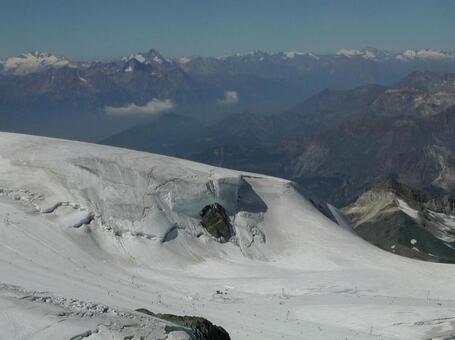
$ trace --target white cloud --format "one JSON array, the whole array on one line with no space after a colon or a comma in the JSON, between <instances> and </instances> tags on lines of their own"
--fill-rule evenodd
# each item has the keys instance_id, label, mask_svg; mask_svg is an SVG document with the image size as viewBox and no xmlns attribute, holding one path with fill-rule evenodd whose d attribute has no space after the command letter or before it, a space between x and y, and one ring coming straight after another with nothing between
<instances>
[{"instance_id":1,"label":"white cloud","mask_svg":"<svg viewBox=\"0 0 455 340\"><path fill-rule=\"evenodd\" d=\"M237 91L226 91L224 94L224 98L217 101L219 104L226 105L236 105L239 101L239 96Z\"/></svg>"},{"instance_id":2,"label":"white cloud","mask_svg":"<svg viewBox=\"0 0 455 340\"><path fill-rule=\"evenodd\" d=\"M116 107L106 106L104 109L106 113L110 115L125 116L133 116L131 115L140 116L150 116L158 114L164 112L172 110L174 106L173 102L169 99L164 100L160 100L156 98L142 106L139 106L133 103L127 105L123 107Z\"/></svg>"}]
</instances>

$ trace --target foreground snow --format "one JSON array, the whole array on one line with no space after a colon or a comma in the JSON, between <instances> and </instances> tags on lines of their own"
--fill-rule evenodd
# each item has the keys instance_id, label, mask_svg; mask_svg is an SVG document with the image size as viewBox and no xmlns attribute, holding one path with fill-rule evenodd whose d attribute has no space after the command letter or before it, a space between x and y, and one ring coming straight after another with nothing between
<instances>
[{"instance_id":1,"label":"foreground snow","mask_svg":"<svg viewBox=\"0 0 455 340\"><path fill-rule=\"evenodd\" d=\"M59 297L54 296L41 292L28 292L14 286L0 285L0 303L5 312L0 315L0 322L2 326L2 335L10 339L28 339L32 338L49 339L55 338L62 339L131 339L135 336L137 338L158 339L191 340L191 335L190 331L153 317L136 312L119 310L104 305Z\"/></svg>"},{"instance_id":2,"label":"foreground snow","mask_svg":"<svg viewBox=\"0 0 455 340\"><path fill-rule=\"evenodd\" d=\"M68 337L100 329L110 336L125 336L114 327L104 329L102 325L122 324L125 315L137 315L132 310L144 307L152 311L202 316L224 327L234 339L424 339L455 334L454 266L416 261L387 253L365 242L347 228L339 226L323 215L287 181L258 175L240 173L167 157L102 146L29 136L1 133L0 138L0 323L5 338L62 338L61 328L68 330ZM222 245L207 235L199 225L199 212L204 206L217 201L225 207L233 223L236 237ZM147 328L151 338L175 337L163 332L163 323L153 319L134 331L138 334ZM102 306L117 313L76 313L72 304L61 301L77 301L79 306ZM98 331L87 338L102 338L103 333Z\"/></svg>"}]
</instances>

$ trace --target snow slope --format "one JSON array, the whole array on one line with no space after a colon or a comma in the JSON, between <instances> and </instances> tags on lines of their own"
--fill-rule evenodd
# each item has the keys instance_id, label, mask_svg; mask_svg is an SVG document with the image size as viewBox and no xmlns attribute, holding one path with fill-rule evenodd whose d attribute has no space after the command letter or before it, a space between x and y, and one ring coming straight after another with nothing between
<instances>
[{"instance_id":1,"label":"snow slope","mask_svg":"<svg viewBox=\"0 0 455 340\"><path fill-rule=\"evenodd\" d=\"M426 60L455 60L455 55L452 53L434 50L426 49L421 49L419 50L407 50L400 54L396 56L396 58L405 61L413 60L417 59Z\"/></svg>"},{"instance_id":2,"label":"snow slope","mask_svg":"<svg viewBox=\"0 0 455 340\"><path fill-rule=\"evenodd\" d=\"M8 338L61 339L59 311L73 313L68 328L78 334L114 323L123 316L100 313L87 318L74 313L72 307L57 301L80 301L82 306L101 306L127 314L139 307L153 311L202 316L224 327L234 339L426 339L455 334L454 266L416 261L385 252L364 241L347 228L339 226L326 217L288 181L264 176L222 169L168 157L103 146L16 134L0 133L0 309L0 323ZM199 212L206 205L215 202L224 206L233 224L235 235L231 241L221 244L209 236L199 224ZM156 319L152 324L151 338L163 338L162 326ZM52 296L48 302L35 298L21 299L25 292L32 297ZM28 334L21 327L21 321L32 320ZM89 334L90 339L103 338L103 332Z\"/></svg>"}]
</instances>

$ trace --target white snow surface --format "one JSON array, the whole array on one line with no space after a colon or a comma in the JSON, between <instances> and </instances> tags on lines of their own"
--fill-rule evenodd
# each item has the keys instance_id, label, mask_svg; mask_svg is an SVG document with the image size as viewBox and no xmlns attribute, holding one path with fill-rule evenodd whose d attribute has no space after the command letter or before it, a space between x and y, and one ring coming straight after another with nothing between
<instances>
[{"instance_id":1,"label":"white snow surface","mask_svg":"<svg viewBox=\"0 0 455 340\"><path fill-rule=\"evenodd\" d=\"M131 59L135 59L139 62L142 63L146 63L147 60L146 59L142 54L139 53L134 55L129 56L130 61Z\"/></svg>"},{"instance_id":2,"label":"white snow surface","mask_svg":"<svg viewBox=\"0 0 455 340\"><path fill-rule=\"evenodd\" d=\"M398 55L395 58L406 61L418 59L431 60L455 60L455 55L452 53L434 50L428 49L413 50L409 49Z\"/></svg>"},{"instance_id":3,"label":"white snow surface","mask_svg":"<svg viewBox=\"0 0 455 340\"><path fill-rule=\"evenodd\" d=\"M305 54L301 52L290 51L287 51L283 52L286 59L294 59L296 56L303 55Z\"/></svg>"},{"instance_id":4,"label":"white snow surface","mask_svg":"<svg viewBox=\"0 0 455 340\"><path fill-rule=\"evenodd\" d=\"M134 335L136 339L158 339L191 340L191 331L156 318L137 312L112 308L105 305L50 295L44 292L26 291L19 287L7 285L0 285L0 305L7 312L0 314L0 323L2 327L2 339L27 339L87 339L98 340L105 339L117 340L131 339Z\"/></svg>"},{"instance_id":5,"label":"white snow surface","mask_svg":"<svg viewBox=\"0 0 455 340\"><path fill-rule=\"evenodd\" d=\"M4 339L60 339L95 330L87 339L117 338L127 335L115 327L131 316L135 335L149 328L151 338L184 339L182 333L165 334L161 321L136 319L132 310L142 307L157 312L203 316L226 329L233 339L418 339L443 338L455 333L454 266L413 260L385 252L359 238L347 226L341 227L320 213L289 181L265 176L228 170L163 156L98 145L0 132L0 325ZM215 202L222 203L231 219L235 235L229 242L221 244L208 235L199 224L199 212L206 205ZM82 316L74 311L82 308Z\"/></svg>"},{"instance_id":6,"label":"white snow surface","mask_svg":"<svg viewBox=\"0 0 455 340\"><path fill-rule=\"evenodd\" d=\"M3 66L4 70L9 73L17 75L22 75L26 74L40 71L49 68L59 68L64 66L71 65L67 59L56 56L48 53L38 52L29 52L16 57L11 57L6 59L0 62Z\"/></svg>"},{"instance_id":7,"label":"white snow surface","mask_svg":"<svg viewBox=\"0 0 455 340\"><path fill-rule=\"evenodd\" d=\"M361 57L368 60L375 60L376 56L374 52L367 49L362 50L354 49L342 49L338 51L337 51L336 55L343 56L348 58L355 57Z\"/></svg>"},{"instance_id":8,"label":"white snow surface","mask_svg":"<svg viewBox=\"0 0 455 340\"><path fill-rule=\"evenodd\" d=\"M417 220L419 217L419 212L416 210L410 207L405 201L401 199L397 199L399 209L409 216L415 220Z\"/></svg>"},{"instance_id":9,"label":"white snow surface","mask_svg":"<svg viewBox=\"0 0 455 340\"><path fill-rule=\"evenodd\" d=\"M185 64L189 63L192 59L189 57L183 56L185 57L180 57L178 60L180 64Z\"/></svg>"}]
</instances>

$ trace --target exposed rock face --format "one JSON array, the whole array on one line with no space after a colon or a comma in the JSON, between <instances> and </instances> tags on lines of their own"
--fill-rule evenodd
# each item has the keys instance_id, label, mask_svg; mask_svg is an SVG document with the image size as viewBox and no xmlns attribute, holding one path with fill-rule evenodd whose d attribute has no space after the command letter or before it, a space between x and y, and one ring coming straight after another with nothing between
<instances>
[{"instance_id":1,"label":"exposed rock face","mask_svg":"<svg viewBox=\"0 0 455 340\"><path fill-rule=\"evenodd\" d=\"M219 326L213 324L205 318L192 316L181 316L170 314L156 314L144 308L141 308L136 310L136 311L168 321L180 326L191 329L194 335L197 340L230 340L230 336L225 329Z\"/></svg>"},{"instance_id":2,"label":"exposed rock face","mask_svg":"<svg viewBox=\"0 0 455 340\"><path fill-rule=\"evenodd\" d=\"M171 314L157 314L156 316L161 319L166 320L178 325L189 328L193 331L197 340L230 340L230 336L225 329L219 326L213 324L205 318L192 316L179 316Z\"/></svg>"},{"instance_id":3,"label":"exposed rock face","mask_svg":"<svg viewBox=\"0 0 455 340\"><path fill-rule=\"evenodd\" d=\"M414 113L425 116L429 116L437 114L455 105L455 98L454 94L455 88L454 82L455 74L451 73L445 74L426 71L428 72L413 72L394 87L387 90L374 101L371 106L372 112L393 114Z\"/></svg>"},{"instance_id":4,"label":"exposed rock face","mask_svg":"<svg viewBox=\"0 0 455 340\"><path fill-rule=\"evenodd\" d=\"M450 214L455 214L455 198L448 196L437 196L424 191L418 190L416 189L398 182L392 179L388 179L374 186L372 190L379 192L383 191L390 192L405 199L410 203L412 207L418 210L430 209L431 210L439 213Z\"/></svg>"},{"instance_id":5,"label":"exposed rock face","mask_svg":"<svg viewBox=\"0 0 455 340\"><path fill-rule=\"evenodd\" d=\"M340 207L350 204L369 188L382 179L392 176L403 183L434 193L455 194L455 140L454 136L455 118L455 106L446 111L430 117L407 117L361 120L344 125L335 130L327 131L310 139L303 144L300 156L293 156L288 164L286 177L294 180L312 192L318 194L318 198Z\"/></svg>"},{"instance_id":6,"label":"exposed rock face","mask_svg":"<svg viewBox=\"0 0 455 340\"><path fill-rule=\"evenodd\" d=\"M401 255L419 259L440 262L455 262L455 200L450 197L435 196L429 193L415 189L394 180L388 180L378 184L364 194L354 203L341 210L351 222L356 230L363 238L384 249Z\"/></svg>"},{"instance_id":7,"label":"exposed rock face","mask_svg":"<svg viewBox=\"0 0 455 340\"><path fill-rule=\"evenodd\" d=\"M223 243L228 241L233 235L232 228L229 218L224 208L219 203L215 203L210 205L205 206L200 213L201 219L202 217L201 224L209 233L209 234L218 239Z\"/></svg>"}]
</instances>

